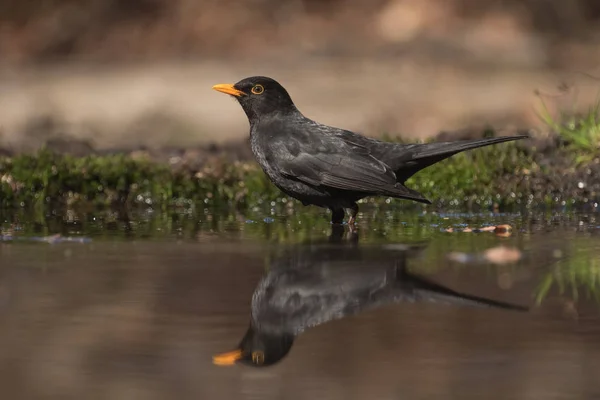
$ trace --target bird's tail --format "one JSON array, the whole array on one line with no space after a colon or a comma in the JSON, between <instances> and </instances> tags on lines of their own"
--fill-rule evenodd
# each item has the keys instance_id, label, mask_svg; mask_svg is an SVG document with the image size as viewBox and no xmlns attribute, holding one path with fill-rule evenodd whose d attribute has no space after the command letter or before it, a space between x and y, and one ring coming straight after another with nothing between
<instances>
[{"instance_id":1,"label":"bird's tail","mask_svg":"<svg viewBox=\"0 0 600 400\"><path fill-rule=\"evenodd\" d=\"M425 278L408 272L405 267L398 267L396 271L397 278L396 284L400 293L410 293L410 297L413 301L420 302L426 302L451 305L461 305L475 307L494 308L518 311L528 311L528 307L508 303L458 292L429 280Z\"/></svg>"},{"instance_id":2,"label":"bird's tail","mask_svg":"<svg viewBox=\"0 0 600 400\"><path fill-rule=\"evenodd\" d=\"M428 289L415 289L414 295L417 301L442 304L486 308L493 308L524 312L528 311L528 307L508 303L471 295L456 292L448 288L444 288L444 291L436 290L432 291Z\"/></svg>"},{"instance_id":3,"label":"bird's tail","mask_svg":"<svg viewBox=\"0 0 600 400\"><path fill-rule=\"evenodd\" d=\"M409 178L417 172L427 167L463 151L474 149L500 143L528 138L528 135L518 135L516 136L510 136L471 140L466 140L451 142L442 142L413 145L408 152L410 159L401 159L397 161L398 166L395 170L399 182L403 183ZM409 150L405 147L404 151Z\"/></svg>"}]
</instances>

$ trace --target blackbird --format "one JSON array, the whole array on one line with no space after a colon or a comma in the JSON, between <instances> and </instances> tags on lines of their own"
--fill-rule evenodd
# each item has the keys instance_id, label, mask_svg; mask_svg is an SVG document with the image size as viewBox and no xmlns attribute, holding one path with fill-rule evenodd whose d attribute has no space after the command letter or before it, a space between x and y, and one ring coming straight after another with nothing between
<instances>
[{"instance_id":1,"label":"blackbird","mask_svg":"<svg viewBox=\"0 0 600 400\"><path fill-rule=\"evenodd\" d=\"M423 251L424 245L395 245L395 250L382 249L378 247L347 247L331 245L301 246L287 251L272 262L266 274L259 282L252 297L250 323L246 333L235 350L215 355L212 361L217 365L225 366L238 363L256 367L264 367L276 364L289 353L296 337L309 328L334 320L341 319L390 304L423 302L439 304L502 309L518 311L528 311L526 307L460 293L407 271L407 261Z\"/></svg>"},{"instance_id":2,"label":"blackbird","mask_svg":"<svg viewBox=\"0 0 600 400\"><path fill-rule=\"evenodd\" d=\"M460 152L489 145L526 138L526 135L422 144L405 144L391 143L369 138L350 131L321 124L306 117L298 110L285 88L273 79L261 76L245 78L235 84L217 84L212 89L234 96L242 107L250 122L250 140L252 152L268 178L283 192L307 205L315 205L331 209L333 224L343 223L345 209L352 210L348 222L351 226L355 221L359 208L356 202L365 197L375 195L386 196L431 204L422 194L405 186L405 181L418 171Z\"/></svg>"}]
</instances>

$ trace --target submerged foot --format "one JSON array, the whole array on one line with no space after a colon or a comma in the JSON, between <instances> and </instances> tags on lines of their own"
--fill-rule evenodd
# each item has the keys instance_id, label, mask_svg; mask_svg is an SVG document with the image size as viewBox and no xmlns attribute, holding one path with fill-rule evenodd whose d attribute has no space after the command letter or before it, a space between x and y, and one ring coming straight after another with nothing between
<instances>
[{"instance_id":1,"label":"submerged foot","mask_svg":"<svg viewBox=\"0 0 600 400\"><path fill-rule=\"evenodd\" d=\"M348 223L349 231L352 234L356 234L357 232L357 228L355 224L353 222L352 224Z\"/></svg>"}]
</instances>

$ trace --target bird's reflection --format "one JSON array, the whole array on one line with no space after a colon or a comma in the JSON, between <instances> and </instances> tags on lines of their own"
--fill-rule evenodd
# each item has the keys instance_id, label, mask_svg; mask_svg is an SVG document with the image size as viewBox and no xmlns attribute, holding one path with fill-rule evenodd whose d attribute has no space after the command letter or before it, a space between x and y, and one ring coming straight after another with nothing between
<instances>
[{"instance_id":1,"label":"bird's reflection","mask_svg":"<svg viewBox=\"0 0 600 400\"><path fill-rule=\"evenodd\" d=\"M213 356L213 362L218 365L232 365L237 363L260 367L272 365L278 362L288 354L296 337L308 328L392 303L420 301L517 310L525 310L527 308L460 293L411 273L407 269L407 261L420 253L424 245L395 245L392 249L386 248L331 243L332 236L329 244L315 245L303 245L290 249L270 263L269 271L259 282L252 297L250 326L235 350Z\"/></svg>"},{"instance_id":2,"label":"bird's reflection","mask_svg":"<svg viewBox=\"0 0 600 400\"><path fill-rule=\"evenodd\" d=\"M346 230L344 225L336 224L332 224L332 229L330 235L328 239L329 243L343 243L344 239L351 244L358 244L359 238L358 231L354 228L349 228L347 236L346 238Z\"/></svg>"}]
</instances>

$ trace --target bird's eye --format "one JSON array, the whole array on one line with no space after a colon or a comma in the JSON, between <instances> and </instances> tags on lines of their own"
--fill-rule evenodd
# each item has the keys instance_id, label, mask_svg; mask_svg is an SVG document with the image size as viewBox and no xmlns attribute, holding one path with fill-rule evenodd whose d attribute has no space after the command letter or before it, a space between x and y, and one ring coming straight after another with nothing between
<instances>
[{"instance_id":1,"label":"bird's eye","mask_svg":"<svg viewBox=\"0 0 600 400\"><path fill-rule=\"evenodd\" d=\"M254 351L252 354L252 362L258 365L262 365L264 362L264 353L261 351Z\"/></svg>"},{"instance_id":2,"label":"bird's eye","mask_svg":"<svg viewBox=\"0 0 600 400\"><path fill-rule=\"evenodd\" d=\"M251 90L252 93L258 95L262 94L264 92L264 88L262 85L258 84L254 86L253 86Z\"/></svg>"}]
</instances>

